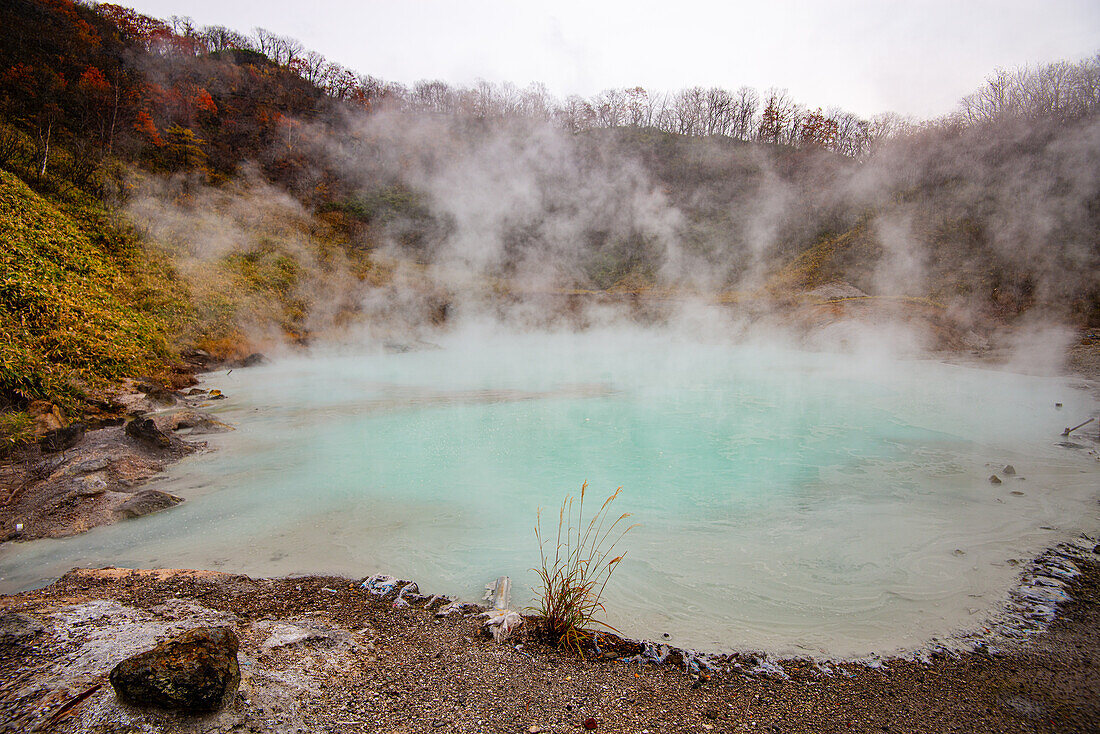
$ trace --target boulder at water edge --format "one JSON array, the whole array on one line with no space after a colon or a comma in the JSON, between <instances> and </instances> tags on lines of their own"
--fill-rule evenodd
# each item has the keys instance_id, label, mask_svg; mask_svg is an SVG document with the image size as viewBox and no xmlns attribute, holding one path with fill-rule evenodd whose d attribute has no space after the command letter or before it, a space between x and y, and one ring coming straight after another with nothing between
<instances>
[{"instance_id":1,"label":"boulder at water edge","mask_svg":"<svg viewBox=\"0 0 1100 734\"><path fill-rule=\"evenodd\" d=\"M212 711L231 701L241 680L237 656L239 640L229 627L205 627L193 629L119 663L110 673L109 680L120 700L133 705L161 707L196 713Z\"/></svg>"},{"instance_id":2,"label":"boulder at water edge","mask_svg":"<svg viewBox=\"0 0 1100 734\"><path fill-rule=\"evenodd\" d=\"M144 490L134 494L131 498L122 503L116 510L126 518L135 518L163 510L183 502L182 498L157 490Z\"/></svg>"},{"instance_id":3,"label":"boulder at water edge","mask_svg":"<svg viewBox=\"0 0 1100 734\"><path fill-rule=\"evenodd\" d=\"M167 435L160 430L152 419L137 417L126 424L125 434L148 445L160 448L166 448L170 446L171 442Z\"/></svg>"}]
</instances>

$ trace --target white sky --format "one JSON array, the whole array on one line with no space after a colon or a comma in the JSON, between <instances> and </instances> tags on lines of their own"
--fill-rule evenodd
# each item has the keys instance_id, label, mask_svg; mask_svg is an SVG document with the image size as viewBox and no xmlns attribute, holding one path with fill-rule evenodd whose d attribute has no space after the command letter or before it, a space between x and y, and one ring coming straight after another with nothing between
<instances>
[{"instance_id":1,"label":"white sky","mask_svg":"<svg viewBox=\"0 0 1100 734\"><path fill-rule=\"evenodd\" d=\"M245 33L257 26L300 40L307 47L359 72L408 84L424 78L465 85L479 78L522 85L541 80L557 97L573 93L590 96L605 88L641 85L653 91L667 91L693 85L787 87L795 100L811 106L839 106L865 116L889 110L924 117L950 112L959 98L975 89L994 68L1079 59L1100 50L1100 1L1091 0L757 0L753 2L613 0L475 0L266 0L262 3L227 0L114 0L152 16L188 15L199 25L220 24Z\"/></svg>"}]
</instances>

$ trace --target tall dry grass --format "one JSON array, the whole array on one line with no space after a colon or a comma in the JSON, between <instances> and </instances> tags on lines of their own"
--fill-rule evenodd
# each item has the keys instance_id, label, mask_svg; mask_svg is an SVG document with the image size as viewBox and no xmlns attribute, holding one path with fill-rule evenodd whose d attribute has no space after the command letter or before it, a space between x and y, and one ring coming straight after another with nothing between
<instances>
[{"instance_id":1,"label":"tall dry grass","mask_svg":"<svg viewBox=\"0 0 1100 734\"><path fill-rule=\"evenodd\" d=\"M596 625L618 631L595 616L606 611L601 597L609 579L626 554L611 556L622 537L638 524L621 527L630 514L623 513L609 523L609 507L622 491L621 486L608 498L588 522L584 524L584 502L588 485L584 481L573 517L574 497L568 496L562 503L552 557L547 550L549 539L544 539L541 524L541 509L538 515L535 530L540 549L541 566L536 569L540 582L538 606L533 609L544 621L545 628L554 644L580 652L583 643L591 633L590 626Z\"/></svg>"}]
</instances>

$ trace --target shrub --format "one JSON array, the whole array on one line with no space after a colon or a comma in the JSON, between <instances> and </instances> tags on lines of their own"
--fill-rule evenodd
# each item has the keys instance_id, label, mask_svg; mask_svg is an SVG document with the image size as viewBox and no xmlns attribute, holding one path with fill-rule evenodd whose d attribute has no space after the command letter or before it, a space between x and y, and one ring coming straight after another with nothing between
<instances>
[{"instance_id":1,"label":"shrub","mask_svg":"<svg viewBox=\"0 0 1100 734\"><path fill-rule=\"evenodd\" d=\"M569 496L563 501L559 514L557 537L552 558L548 554L541 527L541 509L538 515L535 532L540 548L541 566L536 571L540 579L539 604L534 610L541 617L552 642L559 647L568 648L580 652L582 644L590 633L589 626L595 624L614 630L610 625L596 619L593 615L605 611L601 598L608 581L625 554L608 559L623 536L637 525L632 525L620 530L620 524L629 517L629 513L623 513L608 525L608 509L621 491L621 486L607 499L585 526L583 519L583 508L587 485L583 482L575 519L572 513L573 497Z\"/></svg>"}]
</instances>

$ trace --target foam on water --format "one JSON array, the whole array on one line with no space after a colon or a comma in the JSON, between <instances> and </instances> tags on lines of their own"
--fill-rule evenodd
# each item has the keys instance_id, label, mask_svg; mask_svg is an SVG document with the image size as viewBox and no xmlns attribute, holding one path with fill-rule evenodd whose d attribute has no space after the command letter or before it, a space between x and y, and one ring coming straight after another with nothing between
<instances>
[{"instance_id":1,"label":"foam on water","mask_svg":"<svg viewBox=\"0 0 1100 734\"><path fill-rule=\"evenodd\" d=\"M941 364L691 341L659 332L454 336L438 350L315 354L207 378L232 397L217 412L238 430L211 440L220 451L185 459L153 486L189 499L171 511L99 529L75 538L6 545L0 550L0 590L8 592L41 584L74 566L198 567L262 575L332 572L358 577L380 570L416 579L424 590L476 599L483 584L502 573L514 577L520 604L529 601L538 551L532 530L537 508L556 523L558 503L588 479L592 509L620 484L625 488L616 508L644 524L623 541L629 553L607 592L608 621L633 637L671 633L673 643L711 650L747 647L843 655L893 651L976 623L1007 591L1016 570L1006 561L1029 556L1048 544L1097 527L1097 463L1091 455L1057 446L1062 428L1098 407L1088 394L1061 380ZM1008 462L1020 476L992 486L987 477Z\"/></svg>"}]
</instances>

